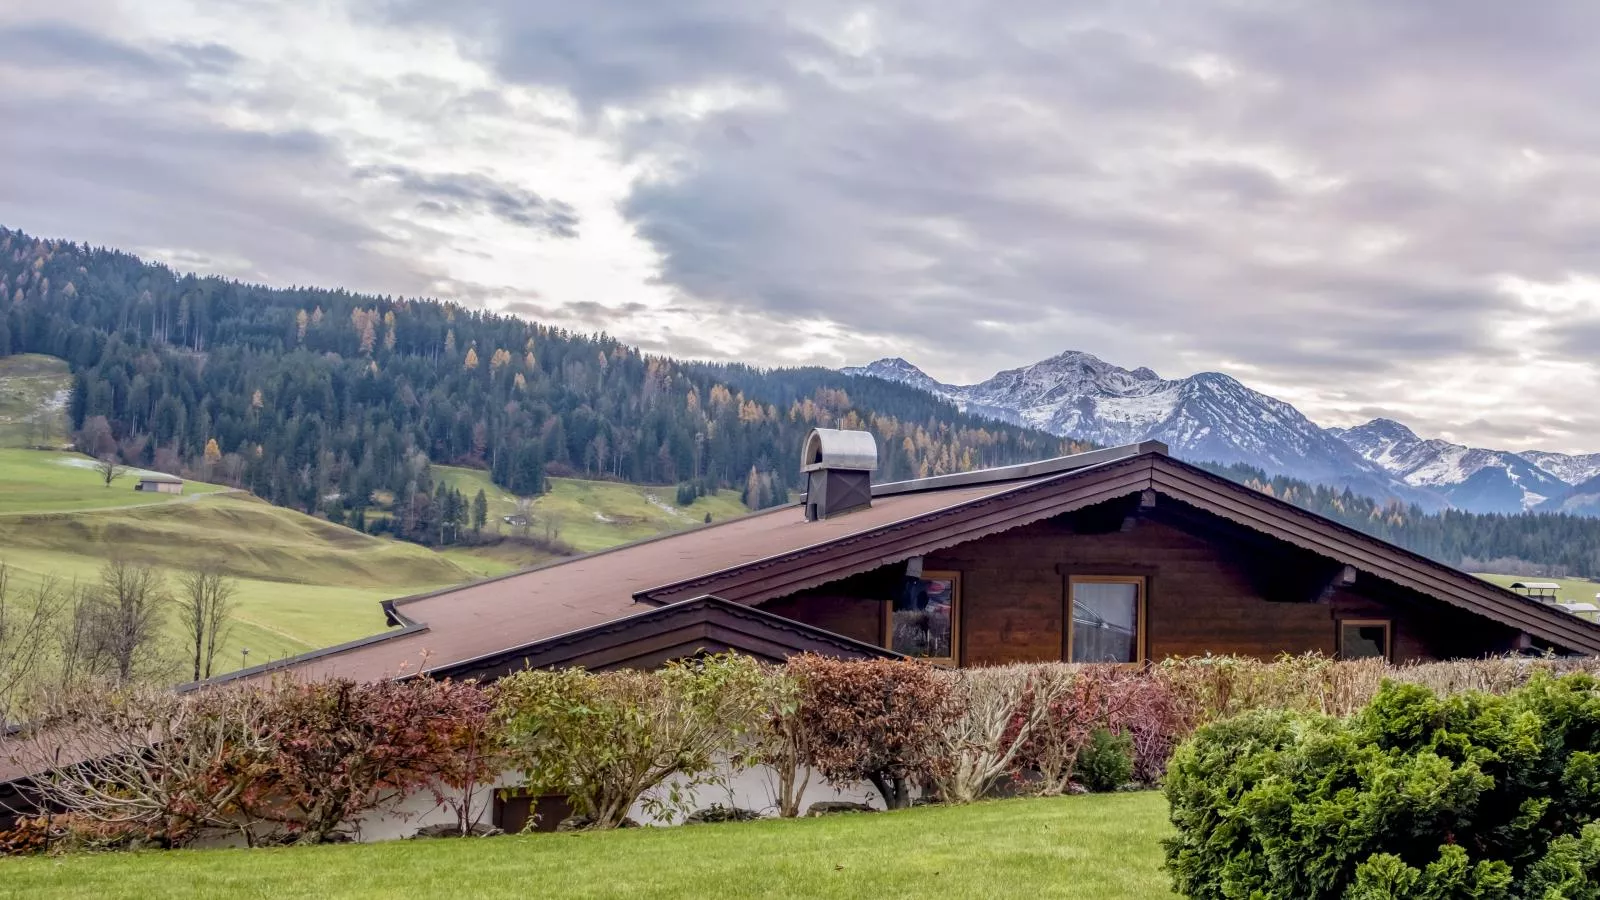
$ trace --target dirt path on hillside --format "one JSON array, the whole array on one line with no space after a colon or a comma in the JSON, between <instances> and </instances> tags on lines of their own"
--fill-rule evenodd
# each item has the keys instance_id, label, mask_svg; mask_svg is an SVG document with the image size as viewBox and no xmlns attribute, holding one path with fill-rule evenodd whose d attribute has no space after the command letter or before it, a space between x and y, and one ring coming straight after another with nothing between
<instances>
[{"instance_id":1,"label":"dirt path on hillside","mask_svg":"<svg viewBox=\"0 0 1600 900\"><path fill-rule=\"evenodd\" d=\"M196 502L206 498L249 493L240 489L229 488L218 491L181 496L171 500L147 503L139 503L124 505L62 510L39 510L0 512L0 518L7 518L42 515L47 516L74 515L86 513L116 512L161 507Z\"/></svg>"}]
</instances>

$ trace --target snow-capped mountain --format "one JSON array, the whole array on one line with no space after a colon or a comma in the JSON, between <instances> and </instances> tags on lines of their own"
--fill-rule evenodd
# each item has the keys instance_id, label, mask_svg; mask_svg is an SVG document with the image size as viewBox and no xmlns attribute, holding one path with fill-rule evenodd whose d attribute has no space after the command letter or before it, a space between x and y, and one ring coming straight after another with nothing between
<instances>
[{"instance_id":1,"label":"snow-capped mountain","mask_svg":"<svg viewBox=\"0 0 1600 900\"><path fill-rule=\"evenodd\" d=\"M1290 405L1249 388L1227 375L1211 372L1169 381L1148 368L1124 369L1082 352L1067 352L1026 367L1005 371L977 385L942 384L902 358L882 359L867 366L843 369L847 374L879 377L929 391L966 411L1108 446L1152 439L1166 442L1175 454L1194 461L1237 462L1318 483L1345 486L1372 497L1397 497L1433 509L1447 505L1475 512L1567 511L1600 516L1600 454L1573 455L1535 451L1517 453L1467 447L1442 440L1421 438L1401 423L1381 418L1350 429L1322 429Z\"/></svg>"},{"instance_id":2,"label":"snow-capped mountain","mask_svg":"<svg viewBox=\"0 0 1600 900\"><path fill-rule=\"evenodd\" d=\"M1559 500L1571 492L1572 484L1521 454L1468 447L1439 439L1422 439L1403 424L1381 417L1351 429L1329 429L1367 459L1411 485L1437 490L1454 506L1475 511L1512 513L1530 510L1550 500ZM1581 459L1554 454L1540 454L1548 458ZM1571 463L1568 468L1576 471L1578 463Z\"/></svg>"},{"instance_id":3,"label":"snow-capped mountain","mask_svg":"<svg viewBox=\"0 0 1600 900\"><path fill-rule=\"evenodd\" d=\"M939 383L903 359L888 359L843 371L849 374L879 377L928 390L967 411L1107 446L1152 439L1167 443L1174 453L1191 460L1247 464L1315 482L1344 486L1371 496L1397 496L1435 507L1444 505L1438 497L1394 478L1288 404L1248 388L1228 375L1210 372L1174 380L1164 379L1148 368L1124 369L1082 352L1068 352L1026 367L1005 371L980 384L964 386Z\"/></svg>"},{"instance_id":4,"label":"snow-capped mountain","mask_svg":"<svg viewBox=\"0 0 1600 900\"><path fill-rule=\"evenodd\" d=\"M1577 455L1540 451L1523 451L1518 455L1565 482L1576 486L1600 476L1600 453L1582 454Z\"/></svg>"},{"instance_id":5,"label":"snow-capped mountain","mask_svg":"<svg viewBox=\"0 0 1600 900\"><path fill-rule=\"evenodd\" d=\"M1600 475L1575 484L1570 492L1564 496L1550 499L1539 505L1536 509L1541 512L1566 513L1600 518Z\"/></svg>"}]
</instances>

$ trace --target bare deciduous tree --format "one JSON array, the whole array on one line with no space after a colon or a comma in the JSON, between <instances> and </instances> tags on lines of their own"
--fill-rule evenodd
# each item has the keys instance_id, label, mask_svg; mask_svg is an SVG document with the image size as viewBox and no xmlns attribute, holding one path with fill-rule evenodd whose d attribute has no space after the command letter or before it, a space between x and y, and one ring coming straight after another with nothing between
<instances>
[{"instance_id":1,"label":"bare deciduous tree","mask_svg":"<svg viewBox=\"0 0 1600 900\"><path fill-rule=\"evenodd\" d=\"M107 418L102 415L88 417L79 430L73 436L76 447L82 452L97 459L116 452L117 444Z\"/></svg>"},{"instance_id":2,"label":"bare deciduous tree","mask_svg":"<svg viewBox=\"0 0 1600 900\"><path fill-rule=\"evenodd\" d=\"M177 578L179 589L177 604L185 638L192 660L192 681L211 678L216 657L231 628L231 620L236 604L237 581L223 576L218 569L210 566L181 572Z\"/></svg>"},{"instance_id":3,"label":"bare deciduous tree","mask_svg":"<svg viewBox=\"0 0 1600 900\"><path fill-rule=\"evenodd\" d=\"M95 470L101 478L105 487L110 487L113 481L127 471L127 467L118 462L115 456L108 454L96 460Z\"/></svg>"},{"instance_id":4,"label":"bare deciduous tree","mask_svg":"<svg viewBox=\"0 0 1600 900\"><path fill-rule=\"evenodd\" d=\"M162 624L171 598L164 578L155 568L114 558L102 567L98 591L91 607L93 614L90 635L95 656L105 660L116 683L126 685L158 658Z\"/></svg>"},{"instance_id":5,"label":"bare deciduous tree","mask_svg":"<svg viewBox=\"0 0 1600 900\"><path fill-rule=\"evenodd\" d=\"M24 604L13 598L11 571L4 562L0 562L0 729L11 719L10 711L20 693L34 686L41 676L40 668L45 661L49 635L62 608L62 594L54 578L44 578L34 591L30 603Z\"/></svg>"},{"instance_id":6,"label":"bare deciduous tree","mask_svg":"<svg viewBox=\"0 0 1600 900\"><path fill-rule=\"evenodd\" d=\"M55 647L58 660L56 687L60 692L104 676L104 661L96 656L94 637L97 598L93 588L74 581L62 594L62 608L56 623Z\"/></svg>"}]
</instances>

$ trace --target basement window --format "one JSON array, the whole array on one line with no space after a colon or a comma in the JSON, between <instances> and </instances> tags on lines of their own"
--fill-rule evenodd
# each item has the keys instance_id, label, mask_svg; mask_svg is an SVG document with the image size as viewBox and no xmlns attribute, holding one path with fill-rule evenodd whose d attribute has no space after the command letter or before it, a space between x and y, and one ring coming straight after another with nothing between
<instances>
[{"instance_id":1,"label":"basement window","mask_svg":"<svg viewBox=\"0 0 1600 900\"><path fill-rule=\"evenodd\" d=\"M955 572L928 571L917 577L907 578L899 597L891 602L886 624L885 647L907 656L952 664L956 662L959 645L960 595L960 574Z\"/></svg>"},{"instance_id":2,"label":"basement window","mask_svg":"<svg viewBox=\"0 0 1600 900\"><path fill-rule=\"evenodd\" d=\"M1144 660L1145 629L1146 581L1142 576L1070 576L1068 582L1068 661L1076 663L1110 663L1133 664Z\"/></svg>"},{"instance_id":3,"label":"basement window","mask_svg":"<svg viewBox=\"0 0 1600 900\"><path fill-rule=\"evenodd\" d=\"M1347 619L1339 621L1339 655L1341 659L1390 658L1392 648L1391 637L1391 621L1383 619Z\"/></svg>"}]
</instances>

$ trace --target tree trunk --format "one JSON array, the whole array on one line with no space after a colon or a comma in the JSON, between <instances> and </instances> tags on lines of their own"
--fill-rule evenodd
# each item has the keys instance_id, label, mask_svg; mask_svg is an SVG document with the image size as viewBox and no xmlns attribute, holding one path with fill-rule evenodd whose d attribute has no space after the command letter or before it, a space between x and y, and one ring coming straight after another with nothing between
<instances>
[{"instance_id":1,"label":"tree trunk","mask_svg":"<svg viewBox=\"0 0 1600 900\"><path fill-rule=\"evenodd\" d=\"M886 808L891 810L908 808L910 804L909 785L905 778L897 777L890 778L882 773L875 773L869 776L869 780L878 790L884 801Z\"/></svg>"}]
</instances>

